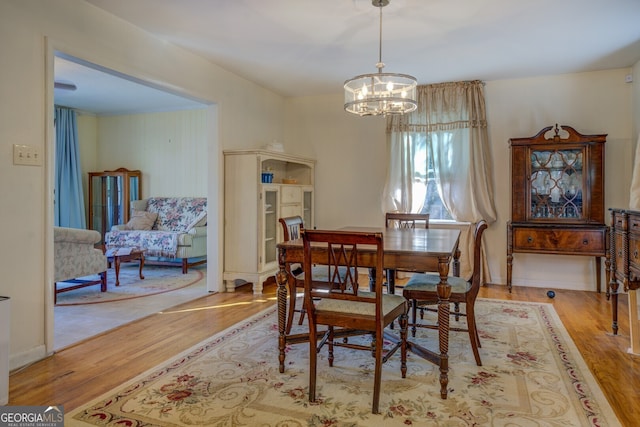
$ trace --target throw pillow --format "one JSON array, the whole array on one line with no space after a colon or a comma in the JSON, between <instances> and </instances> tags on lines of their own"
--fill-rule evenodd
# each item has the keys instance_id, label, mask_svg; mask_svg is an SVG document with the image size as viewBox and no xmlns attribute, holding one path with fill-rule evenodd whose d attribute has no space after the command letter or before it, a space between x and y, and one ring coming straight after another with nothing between
<instances>
[{"instance_id":1,"label":"throw pillow","mask_svg":"<svg viewBox=\"0 0 640 427\"><path fill-rule=\"evenodd\" d=\"M151 230L159 214L145 211L139 211L135 210L132 212L132 216L125 228L128 230Z\"/></svg>"},{"instance_id":2,"label":"throw pillow","mask_svg":"<svg viewBox=\"0 0 640 427\"><path fill-rule=\"evenodd\" d=\"M188 229L189 230L195 227L201 227L206 225L207 223L207 211L203 211L200 215L198 215L194 221L187 227Z\"/></svg>"}]
</instances>

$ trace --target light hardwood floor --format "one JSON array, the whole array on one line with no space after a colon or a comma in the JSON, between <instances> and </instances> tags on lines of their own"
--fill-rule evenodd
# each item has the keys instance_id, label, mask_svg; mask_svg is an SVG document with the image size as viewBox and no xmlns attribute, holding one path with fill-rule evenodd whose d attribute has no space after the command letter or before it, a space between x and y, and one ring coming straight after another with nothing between
<instances>
[{"instance_id":1,"label":"light hardwood floor","mask_svg":"<svg viewBox=\"0 0 640 427\"><path fill-rule=\"evenodd\" d=\"M234 293L213 294L150 316L89 339L61 351L46 359L12 373L9 384L9 405L64 405L65 411L70 411L205 339L260 311L275 303L275 286L266 286L263 295L253 295L249 286L243 286ZM556 297L552 300L546 297L546 289L515 287L510 295L504 286L488 285L481 289L480 297L500 299L545 302L552 303L623 425L628 427L637 426L640 419L640 409L637 398L640 387L640 357L628 354L629 332L626 295L620 295L619 336L611 335L610 305L603 293L556 290Z\"/></svg>"}]
</instances>

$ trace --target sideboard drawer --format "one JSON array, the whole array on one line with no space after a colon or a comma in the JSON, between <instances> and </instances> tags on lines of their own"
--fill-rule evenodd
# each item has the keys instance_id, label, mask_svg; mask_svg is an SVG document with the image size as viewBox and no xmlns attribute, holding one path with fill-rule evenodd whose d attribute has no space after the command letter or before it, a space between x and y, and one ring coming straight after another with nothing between
<instances>
[{"instance_id":1,"label":"sideboard drawer","mask_svg":"<svg viewBox=\"0 0 640 427\"><path fill-rule=\"evenodd\" d=\"M604 255L606 248L606 228L591 230L582 229L542 228L513 227L513 250L524 252L542 252L562 254L585 254Z\"/></svg>"}]
</instances>

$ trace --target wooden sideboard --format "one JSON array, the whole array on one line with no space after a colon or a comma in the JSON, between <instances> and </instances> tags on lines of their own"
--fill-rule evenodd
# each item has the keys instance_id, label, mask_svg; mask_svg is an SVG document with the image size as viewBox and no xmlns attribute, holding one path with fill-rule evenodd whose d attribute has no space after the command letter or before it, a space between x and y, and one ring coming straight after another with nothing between
<instances>
[{"instance_id":1,"label":"wooden sideboard","mask_svg":"<svg viewBox=\"0 0 640 427\"><path fill-rule=\"evenodd\" d=\"M621 283L625 292L629 292L629 304L631 352L640 355L640 325L638 321L638 311L636 291L640 286L640 211L635 211L619 209L610 209L611 214L610 249L610 281L607 288L607 296L611 299L612 309L612 323L613 335L618 333L618 288Z\"/></svg>"}]
</instances>

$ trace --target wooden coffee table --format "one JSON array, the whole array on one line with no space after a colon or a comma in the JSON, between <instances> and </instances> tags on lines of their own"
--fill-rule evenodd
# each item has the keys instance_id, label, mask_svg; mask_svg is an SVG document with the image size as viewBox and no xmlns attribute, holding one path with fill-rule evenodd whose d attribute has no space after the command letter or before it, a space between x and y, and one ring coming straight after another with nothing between
<instances>
[{"instance_id":1,"label":"wooden coffee table","mask_svg":"<svg viewBox=\"0 0 640 427\"><path fill-rule=\"evenodd\" d=\"M120 282L119 281L120 264L123 262L131 262L139 259L139 275L140 279L144 279L142 271L143 269L145 257L144 258L145 249L132 248L129 252L129 248L122 248L120 249L113 249L108 252L107 257L109 264L114 263L115 265L115 274L116 280L115 285L119 286Z\"/></svg>"}]
</instances>

